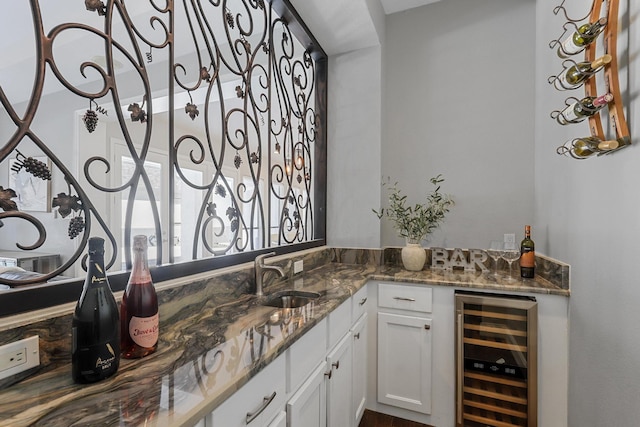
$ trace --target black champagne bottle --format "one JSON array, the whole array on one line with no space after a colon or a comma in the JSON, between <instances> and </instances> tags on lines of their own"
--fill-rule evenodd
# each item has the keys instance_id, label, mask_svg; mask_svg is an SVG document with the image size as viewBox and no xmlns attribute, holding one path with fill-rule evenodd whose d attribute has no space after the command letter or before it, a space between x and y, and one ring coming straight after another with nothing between
<instances>
[{"instance_id":1,"label":"black champagne bottle","mask_svg":"<svg viewBox=\"0 0 640 427\"><path fill-rule=\"evenodd\" d=\"M112 375L118 370L120 359L119 326L119 310L107 279L104 267L104 238L92 237L89 242L87 275L80 298L76 306L72 321L72 376L74 381L78 383L89 383L99 381Z\"/></svg>"}]
</instances>

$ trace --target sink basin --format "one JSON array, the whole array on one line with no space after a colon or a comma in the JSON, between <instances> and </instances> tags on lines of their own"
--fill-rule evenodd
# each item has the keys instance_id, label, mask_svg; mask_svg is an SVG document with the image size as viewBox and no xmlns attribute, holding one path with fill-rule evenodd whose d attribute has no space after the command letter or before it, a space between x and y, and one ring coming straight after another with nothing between
<instances>
[{"instance_id":1,"label":"sink basin","mask_svg":"<svg viewBox=\"0 0 640 427\"><path fill-rule=\"evenodd\" d=\"M280 308L295 308L304 306L310 302L320 297L320 293L301 291L290 290L278 292L268 297L266 301L262 303L263 305Z\"/></svg>"}]
</instances>

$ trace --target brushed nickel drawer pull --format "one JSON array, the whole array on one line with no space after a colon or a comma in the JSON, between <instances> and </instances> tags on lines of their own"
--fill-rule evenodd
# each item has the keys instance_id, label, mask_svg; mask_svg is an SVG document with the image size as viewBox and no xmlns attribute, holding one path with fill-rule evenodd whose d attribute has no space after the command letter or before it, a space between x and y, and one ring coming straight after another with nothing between
<instances>
[{"instance_id":1,"label":"brushed nickel drawer pull","mask_svg":"<svg viewBox=\"0 0 640 427\"><path fill-rule=\"evenodd\" d=\"M427 324L425 324L424 327L425 330L430 330L431 328L431 326Z\"/></svg>"},{"instance_id":2,"label":"brushed nickel drawer pull","mask_svg":"<svg viewBox=\"0 0 640 427\"><path fill-rule=\"evenodd\" d=\"M367 300L367 297L363 298L359 303L360 306L361 304L361 306L365 304Z\"/></svg>"},{"instance_id":3,"label":"brushed nickel drawer pull","mask_svg":"<svg viewBox=\"0 0 640 427\"><path fill-rule=\"evenodd\" d=\"M356 333L355 335L354 333L354 338L356 339L360 339L360 333Z\"/></svg>"},{"instance_id":4,"label":"brushed nickel drawer pull","mask_svg":"<svg viewBox=\"0 0 640 427\"><path fill-rule=\"evenodd\" d=\"M413 298L399 297L397 297L397 296L393 298L397 300L404 301L414 302L417 301Z\"/></svg>"},{"instance_id":5,"label":"brushed nickel drawer pull","mask_svg":"<svg viewBox=\"0 0 640 427\"><path fill-rule=\"evenodd\" d=\"M331 365L333 366L331 367L335 367L337 371L338 368L339 369L340 364L339 360Z\"/></svg>"},{"instance_id":6,"label":"brushed nickel drawer pull","mask_svg":"<svg viewBox=\"0 0 640 427\"><path fill-rule=\"evenodd\" d=\"M324 373L324 376L327 377L329 378L327 379L331 379L332 375L332 370L328 370L330 371Z\"/></svg>"},{"instance_id":7,"label":"brushed nickel drawer pull","mask_svg":"<svg viewBox=\"0 0 640 427\"><path fill-rule=\"evenodd\" d=\"M253 412L247 412L246 417L246 422L247 424L251 423L254 419L264 411L268 405L272 402L276 395L276 391L275 391L269 396L265 396L262 403L260 407Z\"/></svg>"}]
</instances>

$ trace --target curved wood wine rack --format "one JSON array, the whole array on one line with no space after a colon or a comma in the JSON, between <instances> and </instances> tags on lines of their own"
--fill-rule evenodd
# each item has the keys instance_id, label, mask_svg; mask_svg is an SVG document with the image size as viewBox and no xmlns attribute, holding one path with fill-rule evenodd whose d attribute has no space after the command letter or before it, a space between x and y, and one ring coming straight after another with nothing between
<instances>
[{"instance_id":1,"label":"curved wood wine rack","mask_svg":"<svg viewBox=\"0 0 640 427\"><path fill-rule=\"evenodd\" d=\"M603 16L607 18L607 24L603 32L595 42L588 45L584 51L584 60L591 62L596 59L597 42L601 41L605 54L611 55L611 62L603 67L605 89L602 93L609 93L613 95L613 99L608 105L608 112L612 129L615 134L615 139L627 141L616 149L600 153L598 155L610 154L632 144L627 123L624 112L623 100L620 92L617 51L619 0L593 0L591 10L588 16L589 22L595 22ZM587 118L591 136L596 137L602 140L611 139L606 137L602 122L602 115L605 110ZM558 39L552 41L549 45L552 49L560 44L560 40L569 32L577 29L576 23L582 21L588 17L576 20L569 18L564 7L565 0L553 10L555 15L563 11L567 21L563 35ZM585 90L585 96L598 96L596 78L588 78L584 84ZM558 147L558 154L570 154L570 148L565 145ZM557 85L558 76L552 76L548 81L558 89L564 90ZM605 10L601 9L605 3ZM568 27L575 27L569 31Z\"/></svg>"}]
</instances>

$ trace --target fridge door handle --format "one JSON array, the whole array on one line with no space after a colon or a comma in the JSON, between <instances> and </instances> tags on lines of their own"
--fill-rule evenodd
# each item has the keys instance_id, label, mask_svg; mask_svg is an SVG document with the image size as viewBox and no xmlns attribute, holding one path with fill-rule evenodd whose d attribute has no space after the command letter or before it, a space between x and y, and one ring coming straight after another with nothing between
<instances>
[{"instance_id":1,"label":"fridge door handle","mask_svg":"<svg viewBox=\"0 0 640 427\"><path fill-rule=\"evenodd\" d=\"M457 344L458 348L457 355L457 374L456 378L457 382L456 394L457 406L457 425L462 427L462 414L463 404L462 400L463 394L463 349L462 345L463 339L463 332L462 313L457 313Z\"/></svg>"}]
</instances>

